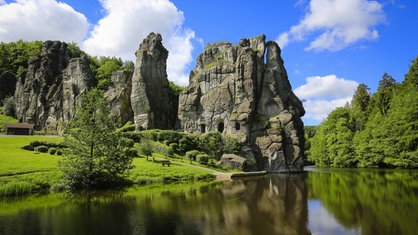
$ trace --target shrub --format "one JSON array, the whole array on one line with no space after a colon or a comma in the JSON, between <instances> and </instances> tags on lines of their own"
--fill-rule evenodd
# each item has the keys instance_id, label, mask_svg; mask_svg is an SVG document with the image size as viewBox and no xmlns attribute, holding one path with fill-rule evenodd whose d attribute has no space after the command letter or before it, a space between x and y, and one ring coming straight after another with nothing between
<instances>
[{"instance_id":1,"label":"shrub","mask_svg":"<svg viewBox=\"0 0 418 235\"><path fill-rule=\"evenodd\" d=\"M130 121L128 121L125 125L118 129L116 130L119 132L131 132L135 131L135 124Z\"/></svg>"},{"instance_id":2,"label":"shrub","mask_svg":"<svg viewBox=\"0 0 418 235\"><path fill-rule=\"evenodd\" d=\"M136 157L140 156L138 154L138 150L134 148L126 148L124 151L126 156L132 157Z\"/></svg>"},{"instance_id":3,"label":"shrub","mask_svg":"<svg viewBox=\"0 0 418 235\"><path fill-rule=\"evenodd\" d=\"M26 146L22 146L21 149L30 151L34 151L34 147L31 145L24 145Z\"/></svg>"},{"instance_id":4,"label":"shrub","mask_svg":"<svg viewBox=\"0 0 418 235\"><path fill-rule=\"evenodd\" d=\"M41 145L39 146L35 149L39 152L44 153L48 152L48 147L44 145Z\"/></svg>"},{"instance_id":5,"label":"shrub","mask_svg":"<svg viewBox=\"0 0 418 235\"><path fill-rule=\"evenodd\" d=\"M138 143L141 142L142 137L140 132L122 132L122 136L129 139L133 140L133 141Z\"/></svg>"},{"instance_id":6,"label":"shrub","mask_svg":"<svg viewBox=\"0 0 418 235\"><path fill-rule=\"evenodd\" d=\"M31 141L30 144L32 146L35 148L42 145L45 146L47 145L46 141L45 141L33 140L35 141Z\"/></svg>"},{"instance_id":7,"label":"shrub","mask_svg":"<svg viewBox=\"0 0 418 235\"><path fill-rule=\"evenodd\" d=\"M200 153L196 155L196 161L198 161L198 162L203 164L207 164L210 158L209 155L202 153Z\"/></svg>"},{"instance_id":8,"label":"shrub","mask_svg":"<svg viewBox=\"0 0 418 235\"><path fill-rule=\"evenodd\" d=\"M123 137L119 139L119 145L125 147L129 148L133 148L134 146L134 140L127 138Z\"/></svg>"},{"instance_id":9,"label":"shrub","mask_svg":"<svg viewBox=\"0 0 418 235\"><path fill-rule=\"evenodd\" d=\"M176 143L172 143L168 146L176 153L180 153L178 152L179 148L179 145Z\"/></svg>"},{"instance_id":10,"label":"shrub","mask_svg":"<svg viewBox=\"0 0 418 235\"><path fill-rule=\"evenodd\" d=\"M196 161L196 157L200 152L197 150L193 150L186 152L186 157L191 161L189 162Z\"/></svg>"},{"instance_id":11,"label":"shrub","mask_svg":"<svg viewBox=\"0 0 418 235\"><path fill-rule=\"evenodd\" d=\"M61 149L57 149L56 155L57 154L59 156L63 155L62 154L62 150Z\"/></svg>"},{"instance_id":12,"label":"shrub","mask_svg":"<svg viewBox=\"0 0 418 235\"><path fill-rule=\"evenodd\" d=\"M49 149L50 156L51 155L55 155L55 154L57 151L57 149L53 147Z\"/></svg>"}]
</instances>

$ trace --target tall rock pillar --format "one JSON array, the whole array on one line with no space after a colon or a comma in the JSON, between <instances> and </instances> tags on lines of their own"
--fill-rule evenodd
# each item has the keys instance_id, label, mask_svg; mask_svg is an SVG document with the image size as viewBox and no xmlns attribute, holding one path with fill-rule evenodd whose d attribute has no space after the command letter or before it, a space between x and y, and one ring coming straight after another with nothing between
<instances>
[{"instance_id":1,"label":"tall rock pillar","mask_svg":"<svg viewBox=\"0 0 418 235\"><path fill-rule=\"evenodd\" d=\"M176 117L174 117L171 102L169 98L169 85L166 70L166 63L168 55L168 52L162 44L162 38L160 34L150 33L143 41L136 52L136 65L132 79L132 86L131 101L135 125L137 130L146 129L170 129L174 128Z\"/></svg>"}]
</instances>

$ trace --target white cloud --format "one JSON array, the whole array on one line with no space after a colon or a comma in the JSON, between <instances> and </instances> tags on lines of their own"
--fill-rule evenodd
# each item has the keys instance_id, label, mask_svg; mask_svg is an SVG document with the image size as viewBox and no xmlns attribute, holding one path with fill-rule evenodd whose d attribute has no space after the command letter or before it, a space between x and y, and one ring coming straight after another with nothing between
<instances>
[{"instance_id":1,"label":"white cloud","mask_svg":"<svg viewBox=\"0 0 418 235\"><path fill-rule=\"evenodd\" d=\"M359 84L358 82L344 79L345 78L339 78L335 75L329 75L325 76L318 76L308 77L305 84L295 89L294 92L299 98L304 100L303 104L306 111L304 118L319 121L324 120L331 111L338 107L341 107L351 101L353 95Z\"/></svg>"},{"instance_id":2,"label":"white cloud","mask_svg":"<svg viewBox=\"0 0 418 235\"><path fill-rule=\"evenodd\" d=\"M359 0L310 0L309 9L307 13L298 25L292 26L289 31L285 32L278 36L277 41L282 48L292 41L296 41L307 40L308 35L313 34L320 34L311 41L309 46L304 49L308 50L314 50L319 51L326 50L335 51L343 49L350 45L362 40L376 40L379 36L378 32L374 27L380 23L384 22L385 18L382 7L377 1Z\"/></svg>"},{"instance_id":3,"label":"white cloud","mask_svg":"<svg viewBox=\"0 0 418 235\"><path fill-rule=\"evenodd\" d=\"M168 49L169 53L167 64L167 71L169 79L181 85L187 85L188 81L188 75L186 72L187 65L192 61L192 41L195 36L192 30L183 28L184 17L182 12L178 10L174 4L167 0L126 0L122 1L118 0L100 0L103 6L106 14L94 27L89 38L84 41L83 48L90 54L94 55L115 56L123 58L125 60L135 60L134 54L142 40L151 32L160 33L163 38L163 45Z\"/></svg>"},{"instance_id":4,"label":"white cloud","mask_svg":"<svg viewBox=\"0 0 418 235\"><path fill-rule=\"evenodd\" d=\"M80 13L76 12L73 8L66 4L52 0L16 0L15 2L7 4L5 1L0 1L0 41L5 42L10 42L22 39L27 41L40 40L55 40L81 42L84 38L88 30L88 23L86 17Z\"/></svg>"},{"instance_id":5,"label":"white cloud","mask_svg":"<svg viewBox=\"0 0 418 235\"><path fill-rule=\"evenodd\" d=\"M324 76L314 76L306 78L307 83L295 89L294 91L297 96L302 99L319 98L323 99L332 98L340 98L344 97L351 96L359 84L355 81L347 80L343 78L339 78L335 75L328 75Z\"/></svg>"}]
</instances>

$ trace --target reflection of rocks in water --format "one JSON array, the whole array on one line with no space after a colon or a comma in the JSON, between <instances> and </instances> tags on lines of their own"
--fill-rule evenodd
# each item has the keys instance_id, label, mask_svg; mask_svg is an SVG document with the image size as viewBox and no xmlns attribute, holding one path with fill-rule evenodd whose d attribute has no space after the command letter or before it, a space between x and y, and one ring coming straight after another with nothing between
<instances>
[{"instance_id":1,"label":"reflection of rocks in water","mask_svg":"<svg viewBox=\"0 0 418 235\"><path fill-rule=\"evenodd\" d=\"M307 229L308 212L307 207L307 193L303 175L273 174L275 175L269 175L259 180L241 181L235 181L222 187L222 191L225 198L223 205L223 212L225 219L227 234L311 234Z\"/></svg>"}]
</instances>

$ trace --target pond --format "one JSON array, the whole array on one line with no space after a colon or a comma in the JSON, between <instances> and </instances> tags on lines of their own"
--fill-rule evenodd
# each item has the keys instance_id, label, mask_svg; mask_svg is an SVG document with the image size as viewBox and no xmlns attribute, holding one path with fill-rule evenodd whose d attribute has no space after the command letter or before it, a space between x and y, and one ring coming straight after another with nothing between
<instances>
[{"instance_id":1,"label":"pond","mask_svg":"<svg viewBox=\"0 0 418 235\"><path fill-rule=\"evenodd\" d=\"M8 235L31 234L166 234L314 234L416 234L418 227L418 170L347 170L307 168L304 174L273 174L262 177L222 182L202 182L185 184L155 185L130 188L123 191L99 192L79 194L59 194L33 195L21 198L0 198L0 234Z\"/></svg>"}]
</instances>

